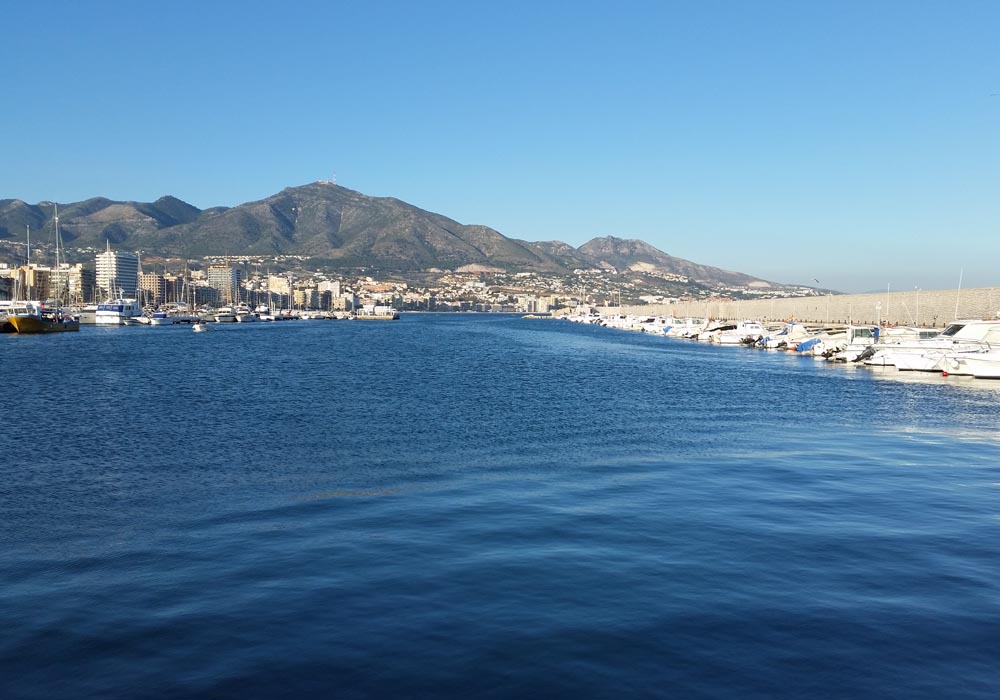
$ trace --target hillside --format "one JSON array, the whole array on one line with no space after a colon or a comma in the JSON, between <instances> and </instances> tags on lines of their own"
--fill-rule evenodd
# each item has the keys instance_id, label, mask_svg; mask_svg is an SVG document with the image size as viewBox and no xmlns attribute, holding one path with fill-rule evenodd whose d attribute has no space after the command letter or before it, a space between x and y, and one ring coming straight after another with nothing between
<instances>
[{"instance_id":1,"label":"hillside","mask_svg":"<svg viewBox=\"0 0 1000 700\"><path fill-rule=\"evenodd\" d=\"M304 255L333 268L367 267L396 272L415 272L478 265L508 270L561 274L580 268L599 268L648 274L680 275L709 285L767 284L742 273L727 271L674 257L641 241L611 237L597 238L577 248L558 241L530 242L512 239L487 226L463 224L390 197L373 197L323 181L286 189L267 198L234 206L201 210L170 195L151 203L114 201L101 197L59 205L61 233L67 247L102 249L109 242L115 248L141 251L147 255L194 257L210 255ZM0 200L0 240L24 241L26 226L31 225L33 241L52 241L54 204L48 201L33 205L12 199Z\"/></svg>"}]
</instances>

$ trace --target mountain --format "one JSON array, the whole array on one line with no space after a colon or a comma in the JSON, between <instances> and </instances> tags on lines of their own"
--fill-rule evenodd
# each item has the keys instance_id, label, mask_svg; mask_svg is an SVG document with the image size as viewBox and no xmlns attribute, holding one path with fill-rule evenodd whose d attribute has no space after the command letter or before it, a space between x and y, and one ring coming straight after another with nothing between
<instances>
[{"instance_id":1,"label":"mountain","mask_svg":"<svg viewBox=\"0 0 1000 700\"><path fill-rule=\"evenodd\" d=\"M762 281L742 273L733 272L710 266L702 265L669 255L640 240L627 240L610 236L592 239L577 250L588 258L597 261L601 267L611 266L618 270L628 270L638 272L663 271L697 280L718 282L736 286L754 286Z\"/></svg>"},{"instance_id":2,"label":"mountain","mask_svg":"<svg viewBox=\"0 0 1000 700\"><path fill-rule=\"evenodd\" d=\"M66 247L103 249L109 240L113 247L157 255L191 257L210 255L310 256L316 264L341 269L367 267L396 272L415 272L433 269L455 269L470 265L510 270L560 274L579 268L600 268L644 274L677 275L713 285L768 284L742 273L726 271L673 257L643 242L612 237L597 238L577 248L558 241L530 242L512 239L487 226L462 224L394 198L369 196L324 181L286 189L267 198L235 206L201 210L170 195L151 203L115 201L100 197L59 206L60 229ZM0 201L0 240L23 241L27 224L31 226L33 242L52 241L54 204L48 201L33 205L10 199Z\"/></svg>"}]
</instances>

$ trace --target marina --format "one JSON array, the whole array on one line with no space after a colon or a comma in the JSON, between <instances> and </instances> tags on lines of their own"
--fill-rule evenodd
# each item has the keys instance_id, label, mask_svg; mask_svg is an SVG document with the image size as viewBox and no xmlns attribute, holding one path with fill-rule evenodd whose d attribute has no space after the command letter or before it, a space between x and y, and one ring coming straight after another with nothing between
<instances>
[{"instance_id":1,"label":"marina","mask_svg":"<svg viewBox=\"0 0 1000 700\"><path fill-rule=\"evenodd\" d=\"M951 322L941 329L907 326L884 326L802 323L792 321L767 323L751 320L739 321L713 321L707 318L681 318L597 312L591 308L574 314L564 314L558 317L566 321L720 345L740 345L751 349L788 352L830 362L857 363L867 366L891 367L900 372L923 372L951 376L966 375L982 379L1000 378L1000 316L990 319L967 319Z\"/></svg>"}]
</instances>

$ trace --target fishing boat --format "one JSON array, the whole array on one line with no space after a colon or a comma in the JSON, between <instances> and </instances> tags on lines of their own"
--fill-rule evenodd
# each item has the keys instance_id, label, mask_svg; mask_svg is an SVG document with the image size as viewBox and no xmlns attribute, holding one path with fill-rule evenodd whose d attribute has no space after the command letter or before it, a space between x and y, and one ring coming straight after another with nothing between
<instances>
[{"instance_id":1,"label":"fishing boat","mask_svg":"<svg viewBox=\"0 0 1000 700\"><path fill-rule=\"evenodd\" d=\"M16 333L22 334L78 331L80 326L79 322L71 316L63 313L61 308L47 308L43 303L35 301L27 301L20 305L12 307L7 316L7 321Z\"/></svg>"},{"instance_id":2,"label":"fishing boat","mask_svg":"<svg viewBox=\"0 0 1000 700\"><path fill-rule=\"evenodd\" d=\"M58 332L79 331L80 322L61 307L65 294L65 277L61 276L61 283L55 290L55 305L49 305L40 301L16 301L8 303L5 309L6 317L4 328L19 334L49 333ZM55 270L61 270L61 237L59 223L58 206L56 205L54 214L55 242Z\"/></svg>"}]
</instances>

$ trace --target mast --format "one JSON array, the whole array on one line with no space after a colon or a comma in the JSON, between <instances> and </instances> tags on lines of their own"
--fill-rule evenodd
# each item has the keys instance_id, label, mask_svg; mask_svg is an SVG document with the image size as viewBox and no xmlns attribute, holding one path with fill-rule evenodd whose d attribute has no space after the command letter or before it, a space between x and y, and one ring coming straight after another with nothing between
<instances>
[{"instance_id":1,"label":"mast","mask_svg":"<svg viewBox=\"0 0 1000 700\"><path fill-rule=\"evenodd\" d=\"M66 279L62 276L61 261L61 237L58 212L58 205L54 204L55 240L55 267L58 280L57 300L61 306L64 300L66 288Z\"/></svg>"}]
</instances>

